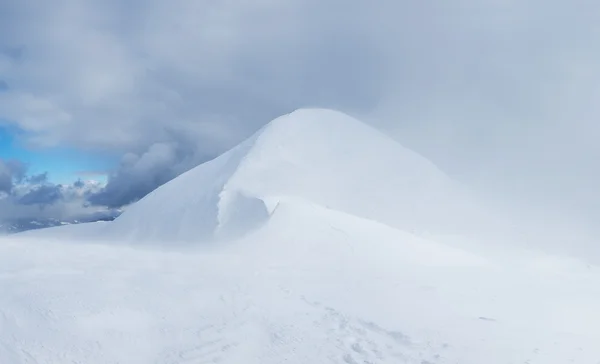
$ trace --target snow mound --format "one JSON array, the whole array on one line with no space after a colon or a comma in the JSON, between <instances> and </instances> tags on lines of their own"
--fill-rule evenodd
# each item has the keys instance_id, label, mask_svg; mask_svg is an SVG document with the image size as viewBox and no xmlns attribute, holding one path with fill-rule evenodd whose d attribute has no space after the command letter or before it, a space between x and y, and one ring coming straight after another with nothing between
<instances>
[{"instance_id":1,"label":"snow mound","mask_svg":"<svg viewBox=\"0 0 600 364\"><path fill-rule=\"evenodd\" d=\"M111 224L111 233L137 241L188 241L209 240L239 236L259 226L268 219L271 211L281 198L296 197L325 207L386 224L403 230L457 233L472 229L474 216L479 215L474 206L460 188L429 161L401 145L377 130L341 112L321 109L302 109L275 119L241 144L217 158L191 170L159 188L135 204Z\"/></svg>"}]
</instances>

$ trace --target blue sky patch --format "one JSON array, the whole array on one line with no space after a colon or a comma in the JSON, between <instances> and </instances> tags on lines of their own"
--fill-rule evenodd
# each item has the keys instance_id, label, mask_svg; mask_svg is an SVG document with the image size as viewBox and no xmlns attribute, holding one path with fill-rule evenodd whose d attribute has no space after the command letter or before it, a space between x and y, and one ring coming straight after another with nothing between
<instances>
[{"instance_id":1,"label":"blue sky patch","mask_svg":"<svg viewBox=\"0 0 600 364\"><path fill-rule=\"evenodd\" d=\"M18 136L24 132L20 130L12 127L0 126L0 158L5 159L17 159L27 164L29 168L28 173L33 175L48 172L49 181L56 183L71 183L80 178L83 180L91 179L101 181L106 181L106 177L107 171L113 168L117 161L115 157L92 153L65 147L60 147L32 150L23 147L19 141Z\"/></svg>"}]
</instances>

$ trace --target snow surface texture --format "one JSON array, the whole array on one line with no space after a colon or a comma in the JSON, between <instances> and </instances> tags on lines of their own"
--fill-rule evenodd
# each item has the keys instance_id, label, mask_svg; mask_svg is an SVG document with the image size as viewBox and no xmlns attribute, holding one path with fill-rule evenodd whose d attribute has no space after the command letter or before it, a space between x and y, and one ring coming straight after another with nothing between
<instances>
[{"instance_id":1,"label":"snow surface texture","mask_svg":"<svg viewBox=\"0 0 600 364\"><path fill-rule=\"evenodd\" d=\"M282 363L535 364L600 363L600 310L600 275L599 268L563 258L516 250L501 254L484 254L420 238L409 231L463 231L469 227L459 218L475 219L478 206L461 200L465 195L433 165L355 120L333 111L302 110L275 120L237 148L159 188L113 222L61 227L0 240L0 363L122 363L126 364L169 363L277 364ZM98 240L98 242L54 241L68 236Z\"/></svg>"}]
</instances>

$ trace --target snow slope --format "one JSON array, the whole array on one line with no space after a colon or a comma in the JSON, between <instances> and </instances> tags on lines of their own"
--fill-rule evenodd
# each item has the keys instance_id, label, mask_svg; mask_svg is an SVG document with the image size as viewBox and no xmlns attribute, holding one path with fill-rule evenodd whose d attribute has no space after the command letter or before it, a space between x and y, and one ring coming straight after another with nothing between
<instances>
[{"instance_id":1,"label":"snow slope","mask_svg":"<svg viewBox=\"0 0 600 364\"><path fill-rule=\"evenodd\" d=\"M305 109L277 118L240 145L223 155L188 172L159 188L127 210L111 227L116 236L127 236L132 241L205 241L210 239L237 236L264 223L278 200L288 197L300 198L333 209L384 223L404 230L452 233L474 231L474 225L483 227L483 221L473 224L483 213L458 186L427 160L407 149L378 131L344 114L329 110Z\"/></svg>"},{"instance_id":2,"label":"snow slope","mask_svg":"<svg viewBox=\"0 0 600 364\"><path fill-rule=\"evenodd\" d=\"M343 114L325 110L301 110L275 120L233 150L171 181L131 207L115 221L55 228L0 240L0 363L173 364L194 363L248 364L309 363L372 364L530 364L599 363L600 271L575 260L506 248L504 254L486 254L418 237L411 232L466 233L483 226L482 210L435 166L376 131Z\"/></svg>"}]
</instances>

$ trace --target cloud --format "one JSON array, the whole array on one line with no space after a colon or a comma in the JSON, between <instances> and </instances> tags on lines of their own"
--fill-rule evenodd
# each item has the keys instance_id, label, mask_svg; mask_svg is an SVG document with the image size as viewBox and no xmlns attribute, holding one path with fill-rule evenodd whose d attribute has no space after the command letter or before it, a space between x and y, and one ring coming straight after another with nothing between
<instances>
[{"instance_id":1,"label":"cloud","mask_svg":"<svg viewBox=\"0 0 600 364\"><path fill-rule=\"evenodd\" d=\"M447 171L484 191L497 193L500 199L509 196L529 204L561 210L575 219L590 218L593 222L600 214L600 194L595 192L600 176L594 165L600 156L600 147L598 143L600 107L596 101L600 91L600 68L595 66L600 48L592 14L600 10L600 4L578 2L508 2L460 2L466 7L456 6L444 15L422 17L422 31L415 34L415 42L404 68L396 70L394 80L375 114L379 125L393 132L402 142L434 160Z\"/></svg>"},{"instance_id":2,"label":"cloud","mask_svg":"<svg viewBox=\"0 0 600 364\"><path fill-rule=\"evenodd\" d=\"M21 49L19 58L5 53L3 77L11 84L11 89L0 97L2 116L15 122L23 129L30 132L30 142L44 146L68 142L83 147L142 149L153 143L169 141L171 130L192 132L205 153L212 153L236 142L270 118L303 104L329 104L352 108L373 102L372 78L380 68L378 57L368 56L378 51L362 35L349 40L345 37L356 25L348 21L334 26L328 16L319 16L320 2L310 1L284 3L269 1L207 3L175 0L167 4L155 0L146 2L88 1L76 2L61 0L50 6L41 1L34 5L21 3L5 4L2 34L18 34L1 40L7 49ZM311 28L302 23L311 16ZM339 15L326 8L330 16Z\"/></svg>"},{"instance_id":3,"label":"cloud","mask_svg":"<svg viewBox=\"0 0 600 364\"><path fill-rule=\"evenodd\" d=\"M594 191L600 180L595 164L600 157L599 124L600 69L596 65L600 50L596 16L600 3L577 1L466 0L449 2L413 1L317 0L165 1L39 1L0 2L0 79L11 87L0 93L0 120L11 121L27 132L25 142L38 147L68 144L77 147L124 154L123 161L112 174L105 189L89 197L93 204L115 206L135 200L165 181L235 144L270 119L299 107L320 106L337 108L359 116L394 134L397 139L435 161L447 172L486 191L583 214L594 220L600 213L600 195Z\"/></svg>"},{"instance_id":4,"label":"cloud","mask_svg":"<svg viewBox=\"0 0 600 364\"><path fill-rule=\"evenodd\" d=\"M91 195L87 198L93 205L106 206L113 208L118 208L138 200L156 188L207 159L207 155L199 155L193 145L181 141L177 143L154 143L144 152L140 154L128 153L123 157L120 165L109 177L107 185L100 191Z\"/></svg>"},{"instance_id":5,"label":"cloud","mask_svg":"<svg viewBox=\"0 0 600 364\"><path fill-rule=\"evenodd\" d=\"M48 172L44 172L39 174L30 176L27 177L27 182L31 183L32 184L39 184L44 183L48 181Z\"/></svg>"},{"instance_id":6,"label":"cloud","mask_svg":"<svg viewBox=\"0 0 600 364\"><path fill-rule=\"evenodd\" d=\"M73 183L73 186L76 188L82 188L86 185L85 184L81 179L79 179Z\"/></svg>"},{"instance_id":7,"label":"cloud","mask_svg":"<svg viewBox=\"0 0 600 364\"><path fill-rule=\"evenodd\" d=\"M12 191L15 182L21 181L25 177L26 166L22 162L15 160L4 160L0 159L0 192L9 193Z\"/></svg>"},{"instance_id":8,"label":"cloud","mask_svg":"<svg viewBox=\"0 0 600 364\"><path fill-rule=\"evenodd\" d=\"M54 204L62 198L62 194L61 187L57 185L43 185L34 188L18 199L19 203L25 205L37 205L41 207Z\"/></svg>"},{"instance_id":9,"label":"cloud","mask_svg":"<svg viewBox=\"0 0 600 364\"><path fill-rule=\"evenodd\" d=\"M9 161L0 159L0 225L5 226L7 222L16 221L32 221L44 219L91 221L97 218L104 218L118 215L118 210L109 209L104 206L91 206L86 199L91 195L101 190L104 186L98 182L78 180L71 184L55 184L49 181L47 172L31 176L27 174L27 165L14 159Z\"/></svg>"}]
</instances>

